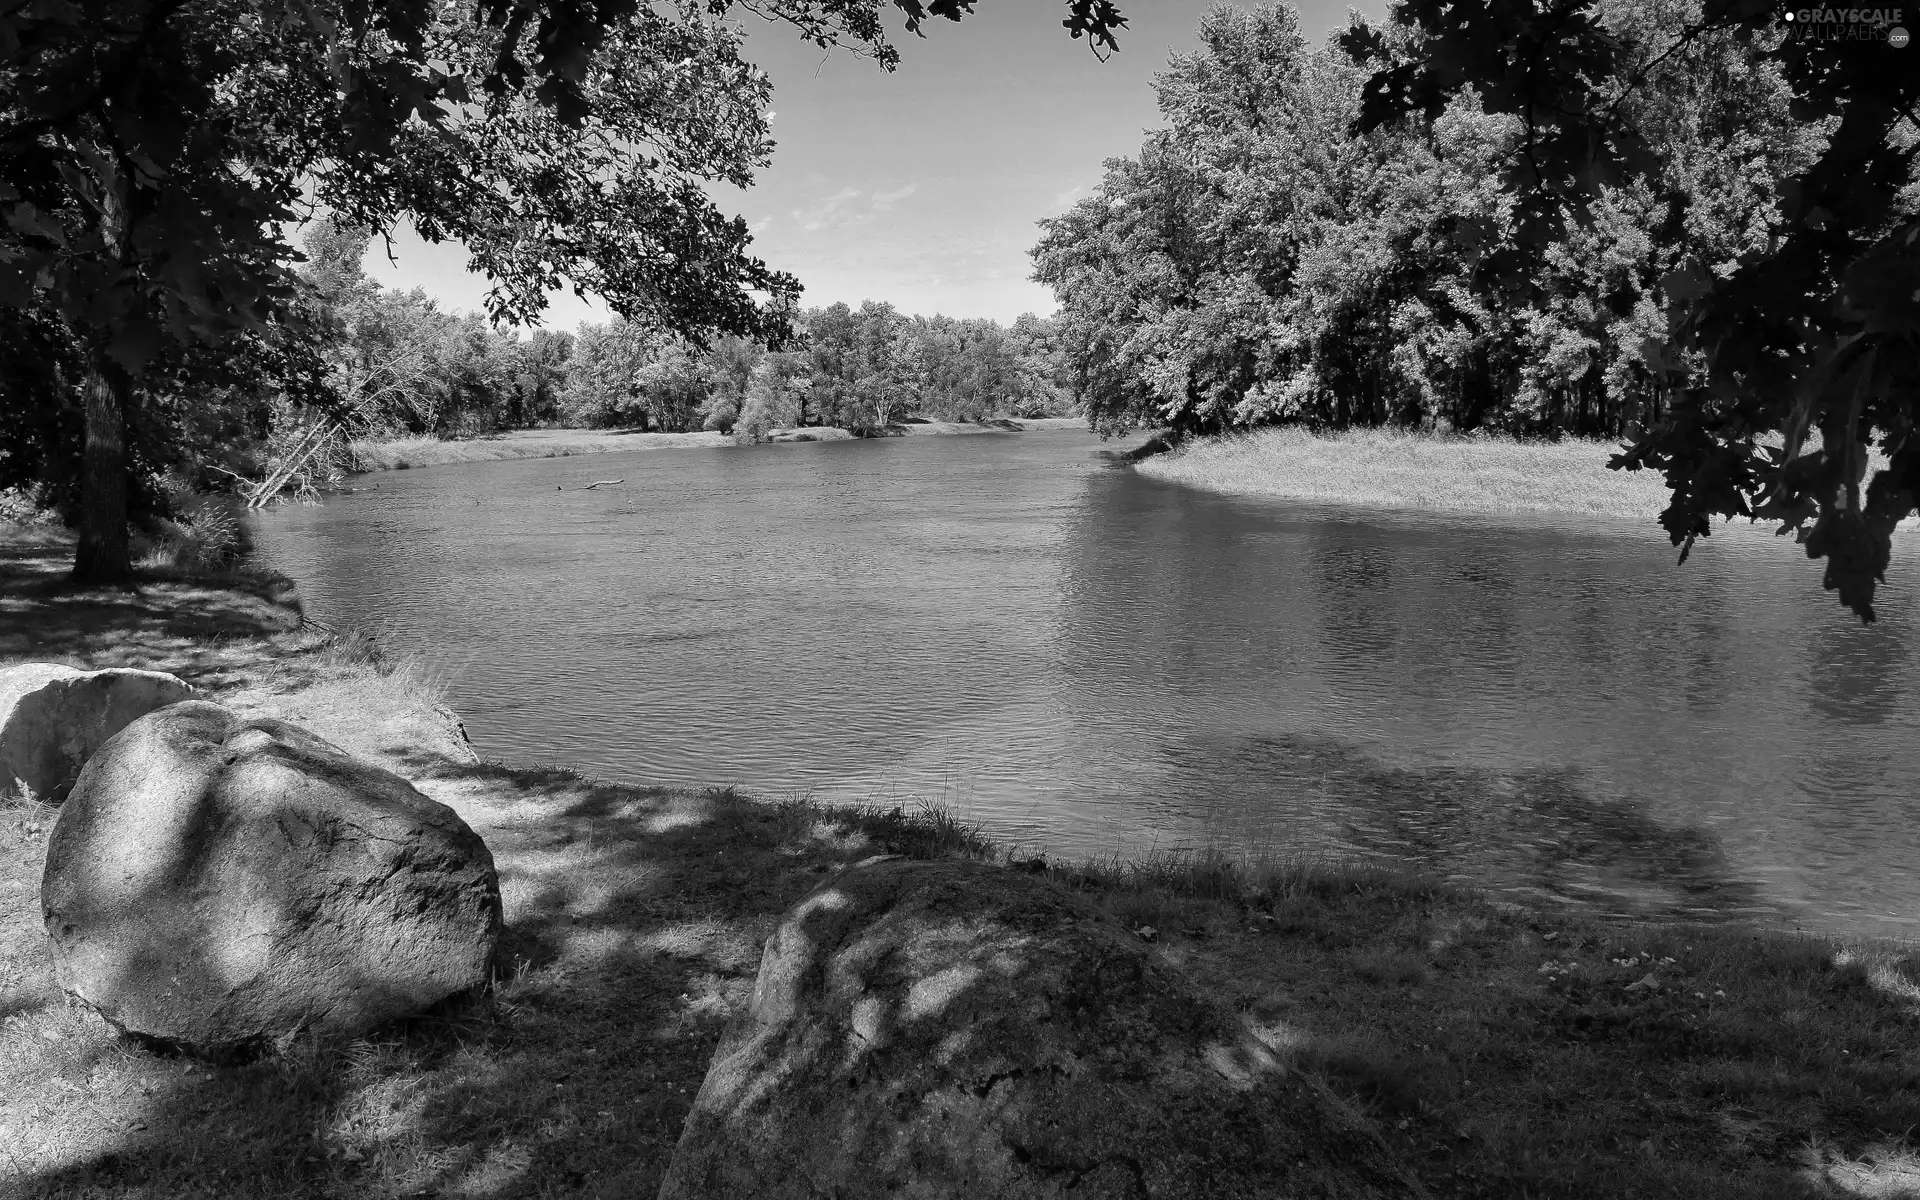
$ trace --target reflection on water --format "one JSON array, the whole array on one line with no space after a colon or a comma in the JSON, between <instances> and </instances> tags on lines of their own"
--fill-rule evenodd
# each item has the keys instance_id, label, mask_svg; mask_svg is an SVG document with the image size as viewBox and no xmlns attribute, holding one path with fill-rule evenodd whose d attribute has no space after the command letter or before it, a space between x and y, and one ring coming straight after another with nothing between
<instances>
[{"instance_id":1,"label":"reflection on water","mask_svg":"<svg viewBox=\"0 0 1920 1200\"><path fill-rule=\"evenodd\" d=\"M1352 512L1209 496L1149 481L1098 457L1092 437L1054 433L637 453L618 462L557 460L462 465L378 476L378 489L261 517L262 547L299 582L315 616L377 627L392 649L419 653L450 676L452 699L485 754L566 763L603 776L894 802L911 795L954 802L1001 836L1062 855L1145 851L1225 838L1248 850L1344 852L1409 861L1530 901L1646 914L1747 916L1864 933L1908 934L1919 914L1920 788L1919 671L1910 657L1919 538L1894 563L1876 627L1851 624L1792 546L1745 527L1711 539L1683 569L1654 529ZM622 477L621 489L574 490L592 478Z\"/></svg>"},{"instance_id":2,"label":"reflection on water","mask_svg":"<svg viewBox=\"0 0 1920 1200\"><path fill-rule=\"evenodd\" d=\"M1644 804L1596 796L1574 770L1535 769L1510 773L1446 766L1412 769L1389 767L1338 742L1313 737L1253 738L1227 746L1201 741L1172 755L1202 778L1222 763L1233 763L1238 780L1223 780L1224 788L1258 778L1267 796L1257 810L1237 806L1222 823L1254 856L1267 851L1354 856L1415 864L1519 902L1544 907L1598 903L1615 912L1703 920L1740 916L1778 922L1789 915L1730 865L1719 838L1699 827L1661 825L1650 817ZM1278 830L1295 831L1284 845L1261 844Z\"/></svg>"}]
</instances>

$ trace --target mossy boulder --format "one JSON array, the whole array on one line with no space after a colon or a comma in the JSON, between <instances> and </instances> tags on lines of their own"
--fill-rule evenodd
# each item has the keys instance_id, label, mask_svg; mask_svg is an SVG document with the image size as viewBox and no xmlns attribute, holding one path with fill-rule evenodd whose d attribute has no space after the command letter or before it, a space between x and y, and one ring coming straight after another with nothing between
<instances>
[{"instance_id":1,"label":"mossy boulder","mask_svg":"<svg viewBox=\"0 0 1920 1200\"><path fill-rule=\"evenodd\" d=\"M750 1006L728 1029L691 1112L660 1192L661 1200L754 1196L764 1200L879 1197L1060 1198L1415 1197L1425 1195L1364 1120L1314 1080L1291 1070L1232 1014L1207 1000L1126 931L1046 880L982 864L873 860L841 873L790 910L765 950Z\"/></svg>"}]
</instances>

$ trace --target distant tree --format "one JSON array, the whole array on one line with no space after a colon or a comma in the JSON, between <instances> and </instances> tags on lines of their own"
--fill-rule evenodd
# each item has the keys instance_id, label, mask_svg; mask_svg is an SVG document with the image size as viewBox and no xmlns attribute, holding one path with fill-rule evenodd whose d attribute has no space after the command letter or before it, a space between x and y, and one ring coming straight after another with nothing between
<instances>
[{"instance_id":1,"label":"distant tree","mask_svg":"<svg viewBox=\"0 0 1920 1200\"><path fill-rule=\"evenodd\" d=\"M859 346L855 316L845 303L838 303L821 309L809 310L803 317L811 381L810 406L815 419L822 424L846 427L855 403L854 387L859 375Z\"/></svg>"},{"instance_id":2,"label":"distant tree","mask_svg":"<svg viewBox=\"0 0 1920 1200\"><path fill-rule=\"evenodd\" d=\"M782 377L780 366L771 355L763 358L754 368L737 421L732 430L735 440L743 444L753 444L765 440L773 430L792 427L798 424L798 399L790 379Z\"/></svg>"},{"instance_id":3,"label":"distant tree","mask_svg":"<svg viewBox=\"0 0 1920 1200\"><path fill-rule=\"evenodd\" d=\"M912 394L912 381L903 352L910 333L910 322L888 302L865 301L854 317L853 357L849 364L854 374L840 424L859 433L887 428L905 408Z\"/></svg>"},{"instance_id":4,"label":"distant tree","mask_svg":"<svg viewBox=\"0 0 1920 1200\"><path fill-rule=\"evenodd\" d=\"M571 333L543 328L535 330L516 346L508 407L508 424L516 429L550 424L558 420L574 339Z\"/></svg>"},{"instance_id":5,"label":"distant tree","mask_svg":"<svg viewBox=\"0 0 1920 1200\"><path fill-rule=\"evenodd\" d=\"M701 427L704 418L703 407L707 401L711 386L705 363L694 348L681 339L668 337L655 346L649 360L637 370L635 385L645 409L647 426L664 431L688 431Z\"/></svg>"},{"instance_id":6,"label":"distant tree","mask_svg":"<svg viewBox=\"0 0 1920 1200\"><path fill-rule=\"evenodd\" d=\"M1074 390L1072 373L1065 353L1058 322L1028 313L1021 313L1007 334L1019 379L1015 415L1030 417L1065 416L1074 411L1078 398Z\"/></svg>"},{"instance_id":7,"label":"distant tree","mask_svg":"<svg viewBox=\"0 0 1920 1200\"><path fill-rule=\"evenodd\" d=\"M716 340L706 356L706 373L710 392L702 408L702 428L730 432L739 416L752 375L764 352L747 338L726 337Z\"/></svg>"},{"instance_id":8,"label":"distant tree","mask_svg":"<svg viewBox=\"0 0 1920 1200\"><path fill-rule=\"evenodd\" d=\"M582 323L575 334L565 390L560 397L560 415L568 425L598 428L645 425L648 404L640 389L641 371L653 361L657 347L654 338L634 323L617 320L597 325Z\"/></svg>"}]
</instances>

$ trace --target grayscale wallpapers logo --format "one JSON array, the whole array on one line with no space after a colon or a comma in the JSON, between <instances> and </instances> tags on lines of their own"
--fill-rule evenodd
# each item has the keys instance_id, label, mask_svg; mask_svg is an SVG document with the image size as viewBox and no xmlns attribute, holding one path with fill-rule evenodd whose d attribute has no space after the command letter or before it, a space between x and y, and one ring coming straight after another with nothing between
<instances>
[{"instance_id":1,"label":"grayscale wallpapers logo","mask_svg":"<svg viewBox=\"0 0 1920 1200\"><path fill-rule=\"evenodd\" d=\"M1789 28L1791 38L1807 41L1838 42L1883 42L1895 49L1904 49L1910 41L1903 8L1845 8L1813 7L1795 9L1784 12L1781 19Z\"/></svg>"}]
</instances>

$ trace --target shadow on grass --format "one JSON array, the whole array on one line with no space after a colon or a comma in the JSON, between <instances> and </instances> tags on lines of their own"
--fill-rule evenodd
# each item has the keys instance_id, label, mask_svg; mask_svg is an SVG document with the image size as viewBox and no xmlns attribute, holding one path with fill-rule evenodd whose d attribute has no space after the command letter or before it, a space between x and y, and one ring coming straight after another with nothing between
<instances>
[{"instance_id":1,"label":"shadow on grass","mask_svg":"<svg viewBox=\"0 0 1920 1200\"><path fill-rule=\"evenodd\" d=\"M289 1053L243 1066L209 1068L153 1055L114 1037L100 1019L72 1011L64 1019L81 1030L43 1045L48 1054L85 1044L85 1054L51 1070L56 1081L32 1126L50 1155L14 1181L24 1196L646 1196L657 1187L723 1026L748 998L762 945L784 911L838 866L877 853L931 854L954 847L965 831L930 814L841 814L804 804L758 805L726 791L694 792L603 784L554 767L518 769L419 752L406 766L423 790L456 807L491 845L501 877L508 924L496 989L478 1010L395 1027L341 1047L297 1046Z\"/></svg>"},{"instance_id":2,"label":"shadow on grass","mask_svg":"<svg viewBox=\"0 0 1920 1200\"><path fill-rule=\"evenodd\" d=\"M274 640L299 630L302 618L290 581L269 572L244 569L197 577L178 570L145 571L125 588L75 586L68 577L71 550L64 546L0 546L0 661L58 661L90 669L119 666L168 671L194 683L218 686L239 657L254 661L289 653L272 646Z\"/></svg>"},{"instance_id":3,"label":"shadow on grass","mask_svg":"<svg viewBox=\"0 0 1920 1200\"><path fill-rule=\"evenodd\" d=\"M398 765L483 833L500 869L509 931L497 986L487 1005L237 1067L208 1069L127 1046L96 1017L58 1007L14 1018L0 1095L33 1099L0 1111L16 1170L0 1191L30 1197L644 1197L656 1190L723 1027L747 1002L763 944L786 909L840 866L876 854L991 853L962 827L931 813L860 813L750 802L732 793L607 785L562 768L465 763L419 749ZM1226 864L1168 862L1126 872L1027 862L1124 916L1140 895L1163 891L1162 952L1373 1117L1436 1195L1463 1197L1695 1196L1698 1200L1850 1194L1824 1181L1892 1177L1901 1132L1920 1117L1920 1064L1910 1034L1920 1012L1920 956L1841 961L1828 943L1701 926L1614 926L1502 906L1388 871L1302 872L1250 882Z\"/></svg>"}]
</instances>

